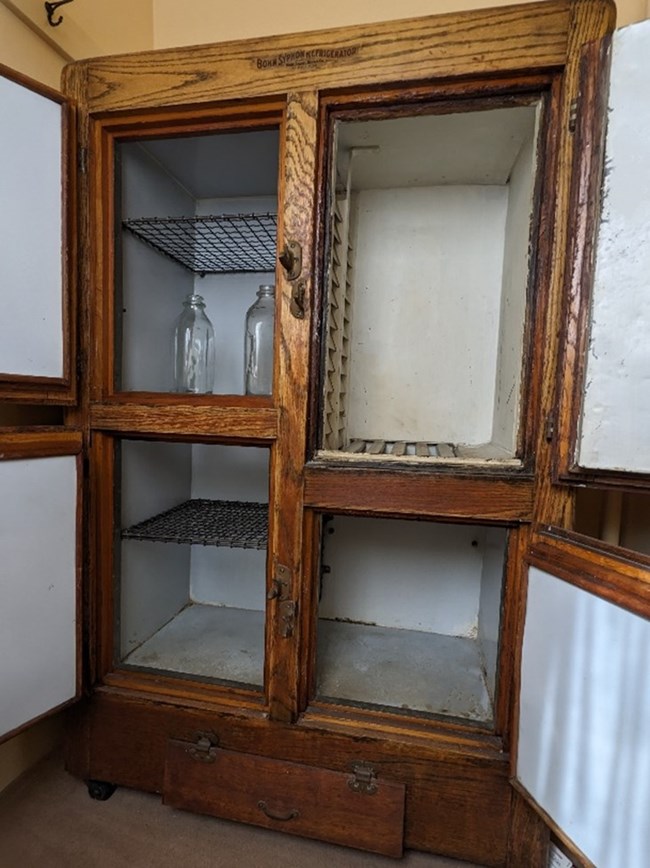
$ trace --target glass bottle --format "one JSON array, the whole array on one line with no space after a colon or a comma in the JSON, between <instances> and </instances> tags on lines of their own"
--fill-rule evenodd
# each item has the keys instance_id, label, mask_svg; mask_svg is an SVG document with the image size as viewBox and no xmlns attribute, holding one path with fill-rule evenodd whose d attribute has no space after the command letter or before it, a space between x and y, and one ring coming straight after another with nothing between
<instances>
[{"instance_id":1,"label":"glass bottle","mask_svg":"<svg viewBox=\"0 0 650 868\"><path fill-rule=\"evenodd\" d=\"M175 325L174 336L174 361L175 391L186 393L212 393L214 384L215 360L214 329L205 312L205 303L202 296L190 293L183 302L183 310Z\"/></svg>"},{"instance_id":2,"label":"glass bottle","mask_svg":"<svg viewBox=\"0 0 650 868\"><path fill-rule=\"evenodd\" d=\"M249 309L246 316L245 339L245 393L252 395L270 395L272 391L273 361L274 314L275 310L274 285L262 285L258 288L256 301Z\"/></svg>"}]
</instances>

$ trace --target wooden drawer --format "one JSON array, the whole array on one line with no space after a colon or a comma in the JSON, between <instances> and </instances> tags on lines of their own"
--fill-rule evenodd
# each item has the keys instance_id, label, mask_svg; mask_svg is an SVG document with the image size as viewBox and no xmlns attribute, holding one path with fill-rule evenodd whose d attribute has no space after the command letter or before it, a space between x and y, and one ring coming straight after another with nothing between
<instances>
[{"instance_id":1,"label":"wooden drawer","mask_svg":"<svg viewBox=\"0 0 650 868\"><path fill-rule=\"evenodd\" d=\"M171 739L167 746L163 795L164 803L173 807L256 825L400 858L403 850L405 785L380 778L372 778L369 787L364 786L365 774L344 773L212 747L197 751L197 744Z\"/></svg>"}]
</instances>

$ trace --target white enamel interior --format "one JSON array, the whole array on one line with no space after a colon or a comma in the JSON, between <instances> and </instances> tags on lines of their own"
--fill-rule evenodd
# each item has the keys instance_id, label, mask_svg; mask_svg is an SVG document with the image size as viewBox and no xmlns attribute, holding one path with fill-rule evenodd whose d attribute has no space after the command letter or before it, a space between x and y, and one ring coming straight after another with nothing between
<instances>
[{"instance_id":1,"label":"white enamel interior","mask_svg":"<svg viewBox=\"0 0 650 868\"><path fill-rule=\"evenodd\" d=\"M76 561L77 463L75 456L0 461L0 557L2 578L0 582L0 736L51 710L75 696L77 676L77 565Z\"/></svg>"},{"instance_id":2,"label":"white enamel interior","mask_svg":"<svg viewBox=\"0 0 650 868\"><path fill-rule=\"evenodd\" d=\"M530 569L523 647L517 768L517 779L563 831L598 868L646 868L650 851L650 825L647 817L650 806L650 700L650 622L536 568Z\"/></svg>"},{"instance_id":3,"label":"white enamel interior","mask_svg":"<svg viewBox=\"0 0 650 868\"><path fill-rule=\"evenodd\" d=\"M0 75L0 115L3 119L0 138L0 285L3 291L4 307L0 322L0 373L45 378L63 378L63 279L62 108L60 104Z\"/></svg>"}]
</instances>

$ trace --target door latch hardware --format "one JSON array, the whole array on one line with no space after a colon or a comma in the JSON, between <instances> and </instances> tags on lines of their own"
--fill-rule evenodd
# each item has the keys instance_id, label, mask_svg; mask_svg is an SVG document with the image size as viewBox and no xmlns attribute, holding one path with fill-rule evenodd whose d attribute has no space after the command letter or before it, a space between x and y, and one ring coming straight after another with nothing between
<instances>
[{"instance_id":1,"label":"door latch hardware","mask_svg":"<svg viewBox=\"0 0 650 868\"><path fill-rule=\"evenodd\" d=\"M569 111L568 128L571 133L575 132L577 124L578 112L578 98L572 100L569 107Z\"/></svg>"},{"instance_id":2,"label":"door latch hardware","mask_svg":"<svg viewBox=\"0 0 650 868\"><path fill-rule=\"evenodd\" d=\"M282 638L289 638L293 636L296 620L297 606L296 602L291 600L280 601L280 631Z\"/></svg>"},{"instance_id":3,"label":"door latch hardware","mask_svg":"<svg viewBox=\"0 0 650 868\"><path fill-rule=\"evenodd\" d=\"M548 443L552 442L555 434L555 417L553 413L551 413L546 417L545 428L545 438Z\"/></svg>"},{"instance_id":4,"label":"door latch hardware","mask_svg":"<svg viewBox=\"0 0 650 868\"><path fill-rule=\"evenodd\" d=\"M290 310L293 316L299 319L305 318L305 304L306 282L303 280L299 280L294 283L292 287L292 293L290 305Z\"/></svg>"},{"instance_id":5,"label":"door latch hardware","mask_svg":"<svg viewBox=\"0 0 650 868\"><path fill-rule=\"evenodd\" d=\"M286 241L282 251L279 255L279 259L280 263L285 270L287 280L294 281L299 277L302 270L302 252L301 245L296 241Z\"/></svg>"},{"instance_id":6,"label":"door latch hardware","mask_svg":"<svg viewBox=\"0 0 650 868\"><path fill-rule=\"evenodd\" d=\"M216 756L216 748L219 742L218 736L212 731L206 732L197 732L195 736L196 743L188 748L189 755L195 760L206 763L211 763L215 762Z\"/></svg>"},{"instance_id":7,"label":"door latch hardware","mask_svg":"<svg viewBox=\"0 0 650 868\"><path fill-rule=\"evenodd\" d=\"M368 763L364 762L359 762L352 765L353 776L348 779L348 786L352 791L367 795L372 795L378 792L378 787L376 781L376 776L374 768Z\"/></svg>"},{"instance_id":8,"label":"door latch hardware","mask_svg":"<svg viewBox=\"0 0 650 868\"><path fill-rule=\"evenodd\" d=\"M290 569L285 565L276 563L275 568L275 574L271 583L271 588L267 595L267 600L271 600L275 599L282 600L286 599L288 589L290 581Z\"/></svg>"}]
</instances>

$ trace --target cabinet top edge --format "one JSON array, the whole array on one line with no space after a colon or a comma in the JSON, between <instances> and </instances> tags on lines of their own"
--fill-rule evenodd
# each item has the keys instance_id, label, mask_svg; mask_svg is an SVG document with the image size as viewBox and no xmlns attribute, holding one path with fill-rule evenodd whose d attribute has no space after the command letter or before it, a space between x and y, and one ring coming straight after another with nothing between
<instances>
[{"instance_id":1,"label":"cabinet top edge","mask_svg":"<svg viewBox=\"0 0 650 868\"><path fill-rule=\"evenodd\" d=\"M614 27L615 9L612 0L545 0L538 2L417 17L201 45L157 49L145 52L97 57L73 62L62 70L62 89L92 112L174 105L238 98L243 91L249 96L261 96L294 90L374 84L385 80L406 81L424 77L478 75L517 70L561 67L566 63L571 29L579 29L582 41L593 40Z\"/></svg>"}]
</instances>

